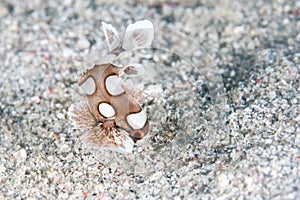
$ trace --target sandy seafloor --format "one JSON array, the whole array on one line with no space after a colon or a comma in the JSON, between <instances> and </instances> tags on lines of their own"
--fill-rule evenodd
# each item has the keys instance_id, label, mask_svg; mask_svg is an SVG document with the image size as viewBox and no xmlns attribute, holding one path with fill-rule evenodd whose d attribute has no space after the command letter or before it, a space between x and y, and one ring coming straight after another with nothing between
<instances>
[{"instance_id":1,"label":"sandy seafloor","mask_svg":"<svg viewBox=\"0 0 300 200\"><path fill-rule=\"evenodd\" d=\"M51 1L42 1L0 0L0 187L0 199L300 199L300 130L299 126L300 76L300 1L275 0L233 1L228 0L210 1L161 1L157 0L113 1L94 0L88 1L63 0ZM157 32L153 43L157 47L135 54L143 64L152 63L151 68L155 75L142 77L146 93L155 98L153 102L144 106L151 124L148 143L141 147L135 147L133 154L120 154L90 148L79 139L82 133L73 129L67 114L70 105L79 101L76 79L80 70L85 67L82 62L104 39L100 21L111 23L120 30L125 30L126 25L141 19L150 19L158 31L165 27L172 31ZM177 37L174 30L183 35ZM189 61L183 65L183 60Z\"/></svg>"}]
</instances>

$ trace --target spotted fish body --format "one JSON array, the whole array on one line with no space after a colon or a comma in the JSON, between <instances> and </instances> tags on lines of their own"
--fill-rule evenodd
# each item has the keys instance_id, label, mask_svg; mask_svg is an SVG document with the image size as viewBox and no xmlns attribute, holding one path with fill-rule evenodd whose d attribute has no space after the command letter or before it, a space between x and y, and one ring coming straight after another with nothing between
<instances>
[{"instance_id":1,"label":"spotted fish body","mask_svg":"<svg viewBox=\"0 0 300 200\"><path fill-rule=\"evenodd\" d=\"M69 110L69 115L76 128L80 130L83 134L82 138L84 142L94 147L102 149L108 149L124 153L132 152L134 143L141 143L148 132L149 128L149 122L146 114L138 102L142 98L136 95L137 94L132 88L125 84L125 80L120 77L133 77L138 76L143 73L144 69L140 64L132 64L125 67L118 67L111 64L115 57L121 52L149 47L154 37L154 31L153 24L147 20L142 20L129 25L126 29L125 34L120 35L114 27L110 24L103 22L102 26L109 51L94 62L95 65L80 75L78 82L79 86L85 91L87 101L83 103L72 105Z\"/></svg>"},{"instance_id":2,"label":"spotted fish body","mask_svg":"<svg viewBox=\"0 0 300 200\"><path fill-rule=\"evenodd\" d=\"M122 129L128 132L130 136L133 140L135 142L143 138L147 133L149 128L149 124L148 120L145 116L144 112L140 105L123 89L122 83L118 84L117 81L123 82L118 78L119 70L122 68L117 67L112 64L103 64L101 65L96 65L81 76L78 82L80 86L84 84L86 80L90 78L94 81L96 86L94 92L91 94L87 94L87 98L89 107L91 112L99 123L104 123L105 121L112 120L114 121L116 128ZM110 105L115 112L115 115L111 116L104 115L105 110L99 109L101 104L106 104ZM117 80L114 82L109 82L108 80L113 78ZM110 90L115 89L116 93L108 90L109 87ZM136 122L134 122L132 118L136 118ZM116 84L118 85L111 85Z\"/></svg>"},{"instance_id":3,"label":"spotted fish body","mask_svg":"<svg viewBox=\"0 0 300 200\"><path fill-rule=\"evenodd\" d=\"M73 106L70 110L70 116L76 127L84 133L83 139L87 143L94 147L102 148L127 153L132 151L134 142L137 142L141 140L147 135L149 128L149 122L145 113L139 104L129 93L125 88L124 82L119 76L121 68L111 64L102 64L100 65L94 65L94 67L81 75L78 81L79 86L82 87L86 94L87 103L79 106Z\"/></svg>"}]
</instances>

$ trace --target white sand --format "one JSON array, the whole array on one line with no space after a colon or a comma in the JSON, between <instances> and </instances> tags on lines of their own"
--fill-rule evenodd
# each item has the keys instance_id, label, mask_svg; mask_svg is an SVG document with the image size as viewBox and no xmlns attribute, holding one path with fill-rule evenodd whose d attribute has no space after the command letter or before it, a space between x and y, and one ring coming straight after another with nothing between
<instances>
[{"instance_id":1,"label":"white sand","mask_svg":"<svg viewBox=\"0 0 300 200\"><path fill-rule=\"evenodd\" d=\"M300 1L286 1L276 0L271 3L261 0L249 1L191 1L181 4L176 1L165 3L161 1L114 1L110 4L103 0L87 1L41 1L1 0L0 6L0 199L100 199L230 199L234 198L261 199L298 199L300 186L299 164L300 160L300 117L299 113L300 73ZM135 148L133 154L126 155L87 148L79 139L81 133L73 129L67 115L68 107L79 100L76 78L82 66L81 62L104 38L101 28L101 21L112 23L122 31L130 23L145 18L151 20L157 29L154 45L161 49L151 49L139 53L133 58L126 57L117 62L124 63L136 60L148 66L155 74L144 77L145 91L154 98L154 103L145 106L151 123L150 141L144 146ZM180 36L157 27L166 27L188 36ZM180 53L183 57L175 56L172 52ZM206 54L195 41L207 50Z\"/></svg>"}]
</instances>

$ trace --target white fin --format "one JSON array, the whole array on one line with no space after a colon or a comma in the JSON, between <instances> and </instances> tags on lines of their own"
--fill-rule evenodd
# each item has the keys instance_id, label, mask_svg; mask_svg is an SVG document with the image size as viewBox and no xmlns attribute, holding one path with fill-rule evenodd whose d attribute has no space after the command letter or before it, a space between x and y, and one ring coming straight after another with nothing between
<instances>
[{"instance_id":1,"label":"white fin","mask_svg":"<svg viewBox=\"0 0 300 200\"><path fill-rule=\"evenodd\" d=\"M145 137L137 141L136 144L138 146L143 146L148 143L150 138L150 134L147 134Z\"/></svg>"},{"instance_id":2,"label":"white fin","mask_svg":"<svg viewBox=\"0 0 300 200\"><path fill-rule=\"evenodd\" d=\"M114 126L112 127L104 127L103 124L97 122L95 118L91 112L90 113L89 107L87 103L82 103L73 105L69 109L68 115L71 119L75 127L80 130L84 134L80 137L86 145L102 150L109 149L107 150L116 151L122 153L130 153L133 151L133 147L134 143L127 132Z\"/></svg>"},{"instance_id":3,"label":"white fin","mask_svg":"<svg viewBox=\"0 0 300 200\"><path fill-rule=\"evenodd\" d=\"M95 119L92 113L90 112L89 107L87 103L78 103L80 104L75 104L71 105L68 111L68 115L72 121L73 126L77 129L79 129L82 131L90 130L91 129L97 124Z\"/></svg>"},{"instance_id":4,"label":"white fin","mask_svg":"<svg viewBox=\"0 0 300 200\"><path fill-rule=\"evenodd\" d=\"M116 57L116 55L114 54L108 54L104 56L100 59L99 58L99 62L95 62L99 65L100 64L108 64L113 62Z\"/></svg>"},{"instance_id":5,"label":"white fin","mask_svg":"<svg viewBox=\"0 0 300 200\"><path fill-rule=\"evenodd\" d=\"M97 47L93 48L93 49L87 56L82 63L82 67L79 72L81 74L87 71L88 70L93 68L95 64L107 64L112 63L115 59L117 55L111 53L110 54L108 45L106 41L102 41Z\"/></svg>"},{"instance_id":6,"label":"white fin","mask_svg":"<svg viewBox=\"0 0 300 200\"><path fill-rule=\"evenodd\" d=\"M126 83L122 85L122 86L128 95L132 97L137 103L141 105L142 104L150 104L154 99L154 98L150 96L142 90L144 90L144 84L140 83L134 83L132 79L126 79L124 82Z\"/></svg>"},{"instance_id":7,"label":"white fin","mask_svg":"<svg viewBox=\"0 0 300 200\"><path fill-rule=\"evenodd\" d=\"M107 43L108 44L109 52L111 52L119 47L121 43L120 40L119 35L116 29L110 24L108 24L104 22L102 22L102 28L104 32Z\"/></svg>"},{"instance_id":8,"label":"white fin","mask_svg":"<svg viewBox=\"0 0 300 200\"><path fill-rule=\"evenodd\" d=\"M133 150L134 143L127 132L121 129L117 129L116 127L111 127L110 129L106 129L104 128L100 125L101 126L96 126L92 129L87 131L81 138L87 145L96 149L103 150L108 150L115 151L121 153L131 153Z\"/></svg>"},{"instance_id":9,"label":"white fin","mask_svg":"<svg viewBox=\"0 0 300 200\"><path fill-rule=\"evenodd\" d=\"M143 65L135 63L136 64L131 64L126 66L121 69L119 73L120 73L119 76L126 76L123 78L130 77L134 77L141 76L145 73L145 69Z\"/></svg>"},{"instance_id":10,"label":"white fin","mask_svg":"<svg viewBox=\"0 0 300 200\"><path fill-rule=\"evenodd\" d=\"M151 22L147 20L142 20L144 21L138 21L133 24L128 25L127 29L126 30L122 44L122 48L128 51L141 48L145 48L151 46L152 41L154 37L154 30L152 22Z\"/></svg>"},{"instance_id":11,"label":"white fin","mask_svg":"<svg viewBox=\"0 0 300 200\"><path fill-rule=\"evenodd\" d=\"M124 132L123 135L124 133L123 137L121 137L115 138L115 140L117 144L120 143L120 146L115 146L113 145L110 149L110 150L119 152L120 153L132 153L134 144L134 141L129 137L128 133L124 131L119 129L120 132Z\"/></svg>"}]
</instances>

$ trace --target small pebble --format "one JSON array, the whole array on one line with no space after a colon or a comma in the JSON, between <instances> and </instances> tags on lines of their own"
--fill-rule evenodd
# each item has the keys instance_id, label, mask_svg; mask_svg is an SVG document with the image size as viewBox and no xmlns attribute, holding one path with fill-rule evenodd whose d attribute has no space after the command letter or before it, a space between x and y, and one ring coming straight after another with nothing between
<instances>
[{"instance_id":1,"label":"small pebble","mask_svg":"<svg viewBox=\"0 0 300 200\"><path fill-rule=\"evenodd\" d=\"M88 49L90 47L90 43L87 39L83 38L82 38L78 40L77 43L77 47L80 49Z\"/></svg>"},{"instance_id":2,"label":"small pebble","mask_svg":"<svg viewBox=\"0 0 300 200\"><path fill-rule=\"evenodd\" d=\"M15 153L14 156L17 162L20 163L25 161L27 157L27 153L25 149L21 149Z\"/></svg>"}]
</instances>

